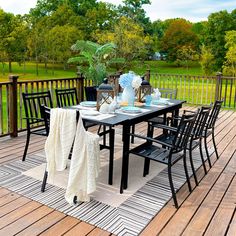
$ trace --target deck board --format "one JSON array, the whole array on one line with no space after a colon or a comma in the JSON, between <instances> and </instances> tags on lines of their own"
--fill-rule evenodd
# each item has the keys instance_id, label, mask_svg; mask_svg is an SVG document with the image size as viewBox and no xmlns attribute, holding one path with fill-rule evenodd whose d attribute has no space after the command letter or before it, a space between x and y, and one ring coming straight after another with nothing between
<instances>
[{"instance_id":1,"label":"deck board","mask_svg":"<svg viewBox=\"0 0 236 236\"><path fill-rule=\"evenodd\" d=\"M217 161L214 153L212 159L215 163L206 176L201 166L197 172L197 176L201 180L199 186L196 187L192 178L191 183L194 188L193 192L189 193L186 183L177 193L177 197L181 207L176 211L172 200L160 211L143 231L141 235L145 236L160 235L225 235L236 235L236 180L235 174L236 166L236 128L236 112L228 110L224 110L220 112L215 131L218 150L220 157ZM0 235L72 235L107 236L111 234L96 227L64 214L5 189L0 187ZM0 138L0 164L6 163L12 160L18 160L22 158L26 138L25 133L21 133L18 138ZM28 153L36 153L44 148L45 138L40 136L32 135ZM136 126L136 132L145 134L147 122L144 122ZM116 153L121 153L120 144L118 144L115 149ZM197 107L185 107L184 109L194 110ZM208 142L211 147L212 143L209 137ZM160 131L156 130L157 135Z\"/></svg>"}]
</instances>

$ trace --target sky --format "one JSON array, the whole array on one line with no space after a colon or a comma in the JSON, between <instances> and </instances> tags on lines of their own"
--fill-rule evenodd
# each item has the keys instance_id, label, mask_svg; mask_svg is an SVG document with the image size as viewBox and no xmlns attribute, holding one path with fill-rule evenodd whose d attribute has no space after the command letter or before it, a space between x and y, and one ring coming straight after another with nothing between
<instances>
[{"instance_id":1,"label":"sky","mask_svg":"<svg viewBox=\"0 0 236 236\"><path fill-rule=\"evenodd\" d=\"M163 20L173 18L184 18L192 22L197 22L207 20L207 18L210 13L217 12L221 10L226 10L229 12L236 8L236 0L174 0L151 0L151 5L143 5L148 17L153 21L159 19ZM16 14L24 14L29 12L30 8L35 7L37 0L0 0L0 7L6 12L10 12ZM123 0L103 0L114 4L121 4Z\"/></svg>"}]
</instances>

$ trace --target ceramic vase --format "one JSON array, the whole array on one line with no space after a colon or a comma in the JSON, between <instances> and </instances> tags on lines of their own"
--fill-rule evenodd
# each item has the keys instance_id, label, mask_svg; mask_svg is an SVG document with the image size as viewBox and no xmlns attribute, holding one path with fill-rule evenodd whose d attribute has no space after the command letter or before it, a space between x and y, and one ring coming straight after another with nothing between
<instances>
[{"instance_id":1,"label":"ceramic vase","mask_svg":"<svg viewBox=\"0 0 236 236\"><path fill-rule=\"evenodd\" d=\"M132 86L128 86L124 88L122 95L122 101L124 102L128 102L128 106L134 106L135 96L135 92Z\"/></svg>"}]
</instances>

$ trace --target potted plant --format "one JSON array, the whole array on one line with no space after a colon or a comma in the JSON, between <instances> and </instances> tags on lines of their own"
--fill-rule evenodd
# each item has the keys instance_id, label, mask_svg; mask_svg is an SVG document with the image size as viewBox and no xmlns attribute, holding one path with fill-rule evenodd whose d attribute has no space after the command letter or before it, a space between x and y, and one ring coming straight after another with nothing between
<instances>
[{"instance_id":1,"label":"potted plant","mask_svg":"<svg viewBox=\"0 0 236 236\"><path fill-rule=\"evenodd\" d=\"M87 79L89 79L93 80L95 86L96 85L101 84L101 83L105 77L106 79L107 73L107 66L111 64L112 63L122 63L125 61L121 58L116 58L115 55L116 51L116 47L115 44L111 43L107 43L103 45L96 43L90 41L78 40L71 48L74 53L78 53L78 56L73 57L68 60L68 63L75 63L80 65L80 71L84 74Z\"/></svg>"}]
</instances>

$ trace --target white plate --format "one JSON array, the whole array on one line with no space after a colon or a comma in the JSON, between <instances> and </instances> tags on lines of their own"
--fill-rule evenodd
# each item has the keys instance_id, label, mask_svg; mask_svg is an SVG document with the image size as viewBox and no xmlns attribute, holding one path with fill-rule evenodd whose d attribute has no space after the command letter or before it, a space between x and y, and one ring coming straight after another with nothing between
<instances>
[{"instance_id":1,"label":"white plate","mask_svg":"<svg viewBox=\"0 0 236 236\"><path fill-rule=\"evenodd\" d=\"M97 111L91 110L81 110L80 113L84 116L96 116L101 114Z\"/></svg>"},{"instance_id":2,"label":"white plate","mask_svg":"<svg viewBox=\"0 0 236 236\"><path fill-rule=\"evenodd\" d=\"M168 105L169 104L168 100L170 99L161 99L157 100L152 100L152 104L155 105Z\"/></svg>"},{"instance_id":3,"label":"white plate","mask_svg":"<svg viewBox=\"0 0 236 236\"><path fill-rule=\"evenodd\" d=\"M97 103L96 101L84 101L80 103L81 106L90 107L96 107Z\"/></svg>"},{"instance_id":4,"label":"white plate","mask_svg":"<svg viewBox=\"0 0 236 236\"><path fill-rule=\"evenodd\" d=\"M126 107L122 107L121 110L126 113L140 113L143 111L141 109L137 107L128 106Z\"/></svg>"}]
</instances>

